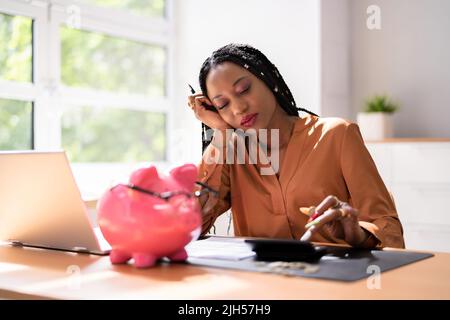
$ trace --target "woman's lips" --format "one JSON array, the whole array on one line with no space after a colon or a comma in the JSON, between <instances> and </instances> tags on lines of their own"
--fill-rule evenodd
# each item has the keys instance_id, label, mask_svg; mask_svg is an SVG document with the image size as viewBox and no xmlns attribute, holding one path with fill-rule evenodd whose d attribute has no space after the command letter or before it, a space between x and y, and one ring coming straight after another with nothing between
<instances>
[{"instance_id":1,"label":"woman's lips","mask_svg":"<svg viewBox=\"0 0 450 320\"><path fill-rule=\"evenodd\" d=\"M243 118L241 122L241 126L242 125L246 127L251 127L255 122L258 115L259 114L255 113L253 114L252 114Z\"/></svg>"}]
</instances>

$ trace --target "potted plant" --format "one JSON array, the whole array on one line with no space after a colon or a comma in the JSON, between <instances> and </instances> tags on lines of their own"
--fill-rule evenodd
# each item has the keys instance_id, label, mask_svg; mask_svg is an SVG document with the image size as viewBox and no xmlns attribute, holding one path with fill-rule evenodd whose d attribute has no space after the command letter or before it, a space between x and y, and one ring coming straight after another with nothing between
<instances>
[{"instance_id":1,"label":"potted plant","mask_svg":"<svg viewBox=\"0 0 450 320\"><path fill-rule=\"evenodd\" d=\"M359 112L357 116L357 122L360 128L363 137L365 141L376 140L382 140L386 138L391 138L393 135L393 121L392 117L394 112L398 110L398 106L391 101L389 99L386 95L376 95L365 101L365 108L363 112Z\"/></svg>"}]
</instances>

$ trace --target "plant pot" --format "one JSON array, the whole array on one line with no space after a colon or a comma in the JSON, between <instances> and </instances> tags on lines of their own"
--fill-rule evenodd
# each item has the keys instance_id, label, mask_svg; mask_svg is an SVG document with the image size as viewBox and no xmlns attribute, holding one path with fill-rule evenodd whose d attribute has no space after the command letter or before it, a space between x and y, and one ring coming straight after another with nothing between
<instances>
[{"instance_id":1,"label":"plant pot","mask_svg":"<svg viewBox=\"0 0 450 320\"><path fill-rule=\"evenodd\" d=\"M373 112L369 113L361 112L357 114L357 122L364 140L367 141L377 140L381 140L393 137L393 116L391 113L379 112Z\"/></svg>"}]
</instances>

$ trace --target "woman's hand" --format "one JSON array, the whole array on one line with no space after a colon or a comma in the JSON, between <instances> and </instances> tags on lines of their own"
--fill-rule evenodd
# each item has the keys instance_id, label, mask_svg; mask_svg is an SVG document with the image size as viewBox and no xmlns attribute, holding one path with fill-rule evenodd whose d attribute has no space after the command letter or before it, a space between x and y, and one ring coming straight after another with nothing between
<instances>
[{"instance_id":1,"label":"woman's hand","mask_svg":"<svg viewBox=\"0 0 450 320\"><path fill-rule=\"evenodd\" d=\"M317 207L311 207L312 214L305 227L307 230L300 240L305 241L309 241L313 234L321 229L326 229L333 237L344 239L349 244L353 246L360 246L368 240L370 233L366 232L359 224L358 216L360 212L346 203L341 201L335 196L327 196Z\"/></svg>"},{"instance_id":2,"label":"woman's hand","mask_svg":"<svg viewBox=\"0 0 450 320\"><path fill-rule=\"evenodd\" d=\"M207 110L203 104L207 104L212 106L211 101L206 97L200 93L198 94L190 95L188 98L188 106L194 111L196 118L212 129L221 129L219 130L227 129L232 127L225 122L218 112Z\"/></svg>"}]
</instances>

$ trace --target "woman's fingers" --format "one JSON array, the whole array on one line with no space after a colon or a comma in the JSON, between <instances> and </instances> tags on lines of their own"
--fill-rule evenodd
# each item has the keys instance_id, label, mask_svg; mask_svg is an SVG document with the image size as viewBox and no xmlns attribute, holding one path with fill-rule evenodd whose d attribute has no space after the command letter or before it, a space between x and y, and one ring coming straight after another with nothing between
<instances>
[{"instance_id":1,"label":"woman's fingers","mask_svg":"<svg viewBox=\"0 0 450 320\"><path fill-rule=\"evenodd\" d=\"M353 208L346 204L346 211L348 214L346 217L342 218L341 223L344 233L346 241L350 244L357 244L361 243L362 236L364 236L364 231L362 234L362 230L360 226L358 217L359 215L359 211Z\"/></svg>"},{"instance_id":2,"label":"woman's fingers","mask_svg":"<svg viewBox=\"0 0 450 320\"><path fill-rule=\"evenodd\" d=\"M359 211L354 208L347 203L343 202L342 201L341 208L342 210L343 208L343 215L342 217L343 221L355 220L358 221Z\"/></svg>"},{"instance_id":3,"label":"woman's fingers","mask_svg":"<svg viewBox=\"0 0 450 320\"><path fill-rule=\"evenodd\" d=\"M327 197L315 208L314 213L310 218L305 226L306 231L300 240L305 241L309 241L315 233L325 226L334 221L339 222L339 223L346 239L361 239L358 220L359 211L350 206L348 203L340 201L336 196L331 195Z\"/></svg>"},{"instance_id":4,"label":"woman's fingers","mask_svg":"<svg viewBox=\"0 0 450 320\"><path fill-rule=\"evenodd\" d=\"M329 195L315 208L314 213L309 217L311 218L307 221L309 222L314 220L320 216L327 210L331 208L340 204L341 203L337 197L333 195Z\"/></svg>"},{"instance_id":5,"label":"woman's fingers","mask_svg":"<svg viewBox=\"0 0 450 320\"><path fill-rule=\"evenodd\" d=\"M210 100L206 97L201 94L195 94L197 95L192 95L188 97L188 106L193 110L195 115L197 119L209 126L209 127L214 128L217 126L221 127L225 127L225 125L220 117L217 112L211 112L210 108L206 108L207 105L214 109Z\"/></svg>"},{"instance_id":6,"label":"woman's fingers","mask_svg":"<svg viewBox=\"0 0 450 320\"><path fill-rule=\"evenodd\" d=\"M197 116L198 116L201 118L204 112L207 111L204 105L205 104L210 104L209 99L208 99L205 97L201 96L197 96L194 100L194 110Z\"/></svg>"},{"instance_id":7,"label":"woman's fingers","mask_svg":"<svg viewBox=\"0 0 450 320\"><path fill-rule=\"evenodd\" d=\"M309 241L314 233L318 231L324 226L329 223L333 221L341 220L342 225L346 232L354 230L353 225L358 224L358 211L353 208L345 202L341 208L333 209L329 209L322 213L319 217L305 225L305 227L307 230L300 240L305 241Z\"/></svg>"},{"instance_id":8,"label":"woman's fingers","mask_svg":"<svg viewBox=\"0 0 450 320\"><path fill-rule=\"evenodd\" d=\"M338 220L341 216L342 215L341 210L344 210L342 209L330 209L326 211L321 215L321 216L310 222L305 225L305 228L309 229L311 227L319 228L325 224L334 220Z\"/></svg>"},{"instance_id":9,"label":"woman's fingers","mask_svg":"<svg viewBox=\"0 0 450 320\"><path fill-rule=\"evenodd\" d=\"M311 230L310 230L311 228L307 230L306 231L300 239L300 241L310 241L312 237L313 234Z\"/></svg>"},{"instance_id":10,"label":"woman's fingers","mask_svg":"<svg viewBox=\"0 0 450 320\"><path fill-rule=\"evenodd\" d=\"M211 101L206 97L201 94L196 94L188 97L188 106L195 111L196 111L199 109L205 109L203 104L205 104L212 105Z\"/></svg>"},{"instance_id":11,"label":"woman's fingers","mask_svg":"<svg viewBox=\"0 0 450 320\"><path fill-rule=\"evenodd\" d=\"M340 203L339 199L336 196L332 195L328 195L316 208L316 212L317 212L320 214L324 213L324 212L330 208L340 204Z\"/></svg>"},{"instance_id":12,"label":"woman's fingers","mask_svg":"<svg viewBox=\"0 0 450 320\"><path fill-rule=\"evenodd\" d=\"M233 129L233 127L226 122L212 104L210 100L205 96L200 93L188 96L188 105L191 110L193 110L196 118L210 128L215 129ZM208 108L209 105L212 108Z\"/></svg>"},{"instance_id":13,"label":"woman's fingers","mask_svg":"<svg viewBox=\"0 0 450 320\"><path fill-rule=\"evenodd\" d=\"M198 96L202 96L202 94L196 94L188 96L188 103L187 103L190 108L193 109L195 105L195 97Z\"/></svg>"}]
</instances>

